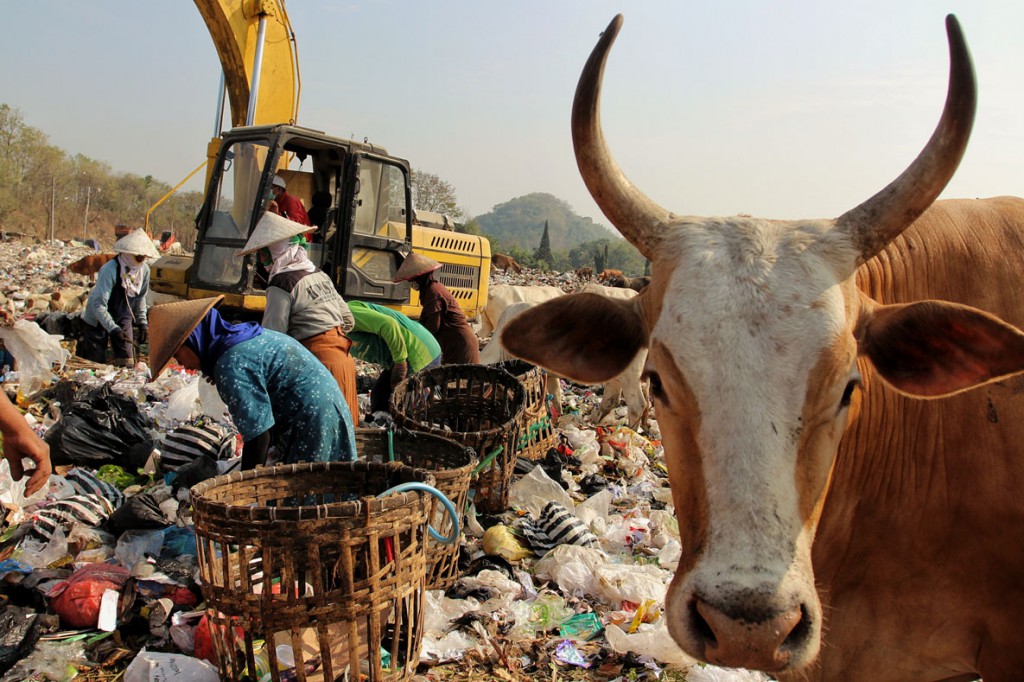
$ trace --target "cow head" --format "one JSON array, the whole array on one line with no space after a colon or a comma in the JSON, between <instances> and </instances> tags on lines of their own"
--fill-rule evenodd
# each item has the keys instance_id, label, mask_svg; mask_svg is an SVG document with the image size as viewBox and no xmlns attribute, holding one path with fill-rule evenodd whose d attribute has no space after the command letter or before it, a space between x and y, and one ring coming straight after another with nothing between
<instances>
[{"instance_id":1,"label":"cow head","mask_svg":"<svg viewBox=\"0 0 1024 682\"><path fill-rule=\"evenodd\" d=\"M933 397L956 392L1020 369L1024 350L1024 334L979 310L936 301L884 307L858 293L853 278L858 266L874 256L928 208L950 179L966 147L975 109L975 84L970 59L956 19L946 19L952 65L947 99L940 123L923 151L901 176L872 198L834 220L773 221L748 217L718 218L680 217L658 206L627 180L607 150L599 120L599 92L606 55L621 25L621 15L610 23L583 70L573 109L572 129L578 164L590 192L612 224L652 262L652 284L637 298L624 302L590 294L561 297L520 315L505 330L501 342L515 355L582 382L599 383L620 372L643 346L650 350L645 371L651 382L683 545L682 557L667 598L666 613L671 635L688 654L719 665L776 671L799 670L816 658L822 634L822 614L811 563L811 548L841 437L859 407L860 371L872 371L904 393Z\"/></svg>"}]
</instances>

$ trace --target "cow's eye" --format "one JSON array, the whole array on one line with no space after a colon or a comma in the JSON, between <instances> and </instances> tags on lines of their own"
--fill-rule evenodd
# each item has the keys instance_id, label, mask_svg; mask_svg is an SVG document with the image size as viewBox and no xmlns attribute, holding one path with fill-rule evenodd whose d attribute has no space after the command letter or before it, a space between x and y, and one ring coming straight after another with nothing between
<instances>
[{"instance_id":1,"label":"cow's eye","mask_svg":"<svg viewBox=\"0 0 1024 682\"><path fill-rule=\"evenodd\" d=\"M660 377L656 372L646 372L644 378L648 379L650 383L650 389L651 397L661 400L665 400L666 396L665 395Z\"/></svg>"},{"instance_id":2,"label":"cow's eye","mask_svg":"<svg viewBox=\"0 0 1024 682\"><path fill-rule=\"evenodd\" d=\"M844 390L840 403L840 409L844 409L850 405L854 391L860 386L860 377L849 380Z\"/></svg>"}]
</instances>

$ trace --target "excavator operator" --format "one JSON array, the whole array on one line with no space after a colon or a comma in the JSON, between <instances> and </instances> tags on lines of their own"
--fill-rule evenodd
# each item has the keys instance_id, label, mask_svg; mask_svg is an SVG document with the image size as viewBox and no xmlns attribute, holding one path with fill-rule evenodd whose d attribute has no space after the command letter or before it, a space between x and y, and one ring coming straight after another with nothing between
<instances>
[{"instance_id":1,"label":"excavator operator","mask_svg":"<svg viewBox=\"0 0 1024 682\"><path fill-rule=\"evenodd\" d=\"M299 198L287 193L285 180L279 175L275 175L271 189L273 200L268 207L271 212L303 225L311 226L311 222L303 204Z\"/></svg>"}]
</instances>

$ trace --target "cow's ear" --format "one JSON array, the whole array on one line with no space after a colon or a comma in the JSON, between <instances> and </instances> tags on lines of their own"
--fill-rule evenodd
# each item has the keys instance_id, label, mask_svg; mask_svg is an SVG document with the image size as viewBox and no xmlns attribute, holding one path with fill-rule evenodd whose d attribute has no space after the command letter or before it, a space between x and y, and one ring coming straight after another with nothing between
<instances>
[{"instance_id":1,"label":"cow's ear","mask_svg":"<svg viewBox=\"0 0 1024 682\"><path fill-rule=\"evenodd\" d=\"M646 335L642 321L632 301L611 299L598 294L583 293L559 297L532 308L513 318L501 335L501 343L512 354L570 379L583 383L600 383L617 376L646 344Z\"/></svg>"},{"instance_id":2,"label":"cow's ear","mask_svg":"<svg viewBox=\"0 0 1024 682\"><path fill-rule=\"evenodd\" d=\"M937 397L956 393L1008 375L1024 371L1024 333L996 317L972 307L940 301L930 300L898 305L876 305L868 309L858 325L857 334L860 353L868 357L883 378L901 392L920 397Z\"/></svg>"}]
</instances>

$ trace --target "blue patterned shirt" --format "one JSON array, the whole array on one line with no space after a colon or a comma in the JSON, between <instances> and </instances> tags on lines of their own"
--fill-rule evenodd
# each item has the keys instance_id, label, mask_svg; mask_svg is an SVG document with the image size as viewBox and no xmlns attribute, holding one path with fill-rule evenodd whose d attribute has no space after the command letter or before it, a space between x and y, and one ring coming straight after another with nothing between
<instances>
[{"instance_id":1,"label":"blue patterned shirt","mask_svg":"<svg viewBox=\"0 0 1024 682\"><path fill-rule=\"evenodd\" d=\"M274 442L286 464L301 461L345 461L357 459L352 417L335 379L319 360L290 336L265 329L262 334L231 347L218 359L215 369L215 382L220 396L227 406L235 426L246 443L273 427Z\"/></svg>"}]
</instances>

